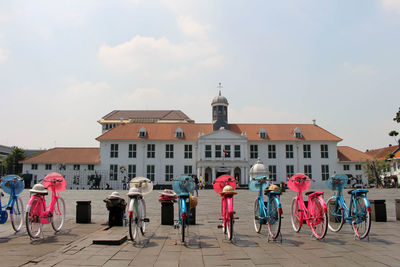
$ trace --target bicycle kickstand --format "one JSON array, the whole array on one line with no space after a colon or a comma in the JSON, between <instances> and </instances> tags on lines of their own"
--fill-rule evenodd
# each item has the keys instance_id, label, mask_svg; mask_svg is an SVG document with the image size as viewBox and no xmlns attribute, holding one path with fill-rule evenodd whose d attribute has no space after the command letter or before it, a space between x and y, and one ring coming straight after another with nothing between
<instances>
[{"instance_id":1,"label":"bicycle kickstand","mask_svg":"<svg viewBox=\"0 0 400 267\"><path fill-rule=\"evenodd\" d=\"M270 241L275 242L277 242L279 238L279 240L282 245L282 233L280 232L277 238L273 239L274 238L270 238L271 236L268 232L267 242L269 243Z\"/></svg>"}]
</instances>

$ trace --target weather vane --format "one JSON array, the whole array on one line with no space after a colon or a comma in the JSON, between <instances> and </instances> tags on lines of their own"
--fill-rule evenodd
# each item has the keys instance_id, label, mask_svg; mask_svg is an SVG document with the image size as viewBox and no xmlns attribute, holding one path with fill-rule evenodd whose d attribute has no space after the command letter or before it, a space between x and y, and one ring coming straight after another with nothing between
<instances>
[{"instance_id":1,"label":"weather vane","mask_svg":"<svg viewBox=\"0 0 400 267\"><path fill-rule=\"evenodd\" d=\"M220 81L219 84L217 87L219 90L219 96L221 96L221 90L223 87Z\"/></svg>"}]
</instances>

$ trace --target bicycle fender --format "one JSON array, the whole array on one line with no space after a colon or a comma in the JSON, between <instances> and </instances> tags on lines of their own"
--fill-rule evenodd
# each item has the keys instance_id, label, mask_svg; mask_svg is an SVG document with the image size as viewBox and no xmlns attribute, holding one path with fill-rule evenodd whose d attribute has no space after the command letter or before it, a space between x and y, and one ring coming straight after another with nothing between
<instances>
[{"instance_id":1,"label":"bicycle fender","mask_svg":"<svg viewBox=\"0 0 400 267\"><path fill-rule=\"evenodd\" d=\"M324 213L327 213L327 207L326 203L324 199L320 194L318 197L318 200L319 198L323 206Z\"/></svg>"},{"instance_id":2,"label":"bicycle fender","mask_svg":"<svg viewBox=\"0 0 400 267\"><path fill-rule=\"evenodd\" d=\"M369 200L364 196L363 195L363 199L367 208L368 211L371 211L370 204Z\"/></svg>"},{"instance_id":3,"label":"bicycle fender","mask_svg":"<svg viewBox=\"0 0 400 267\"><path fill-rule=\"evenodd\" d=\"M282 206L278 197L275 197L273 198L277 205L278 210L279 214L282 214L283 213L282 208Z\"/></svg>"},{"instance_id":4,"label":"bicycle fender","mask_svg":"<svg viewBox=\"0 0 400 267\"><path fill-rule=\"evenodd\" d=\"M231 197L227 197L229 198L226 198L228 209L228 215L232 215L232 217L234 212L233 209L233 199Z\"/></svg>"},{"instance_id":5,"label":"bicycle fender","mask_svg":"<svg viewBox=\"0 0 400 267\"><path fill-rule=\"evenodd\" d=\"M129 218L133 218L133 211L134 201L132 198L129 203L128 214L129 214Z\"/></svg>"}]
</instances>

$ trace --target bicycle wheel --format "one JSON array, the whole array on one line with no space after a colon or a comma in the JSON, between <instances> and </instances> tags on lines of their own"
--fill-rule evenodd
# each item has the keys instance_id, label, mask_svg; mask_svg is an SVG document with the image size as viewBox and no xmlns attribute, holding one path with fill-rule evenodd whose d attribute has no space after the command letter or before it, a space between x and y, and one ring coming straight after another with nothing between
<instances>
[{"instance_id":1,"label":"bicycle wheel","mask_svg":"<svg viewBox=\"0 0 400 267\"><path fill-rule=\"evenodd\" d=\"M138 215L137 217L138 210L136 209L138 201L133 199L130 201L134 201L133 205L131 206L130 204L130 207L133 207L133 213L132 217L129 218L129 234L132 241L135 241L137 237L138 231Z\"/></svg>"},{"instance_id":2,"label":"bicycle wheel","mask_svg":"<svg viewBox=\"0 0 400 267\"><path fill-rule=\"evenodd\" d=\"M24 209L22 200L19 196L13 204L12 209L10 214L11 222L13 228L15 232L21 231L19 230L21 229L24 219Z\"/></svg>"},{"instance_id":3,"label":"bicycle wheel","mask_svg":"<svg viewBox=\"0 0 400 267\"><path fill-rule=\"evenodd\" d=\"M181 241L184 242L185 242L185 233L186 229L184 228L187 228L187 223L186 219L183 219L182 217L181 232Z\"/></svg>"},{"instance_id":4,"label":"bicycle wheel","mask_svg":"<svg viewBox=\"0 0 400 267\"><path fill-rule=\"evenodd\" d=\"M330 230L334 232L338 232L342 227L344 223L344 211L341 207L339 203L339 200L335 197L331 197L327 202L327 206L328 226Z\"/></svg>"},{"instance_id":5,"label":"bicycle wheel","mask_svg":"<svg viewBox=\"0 0 400 267\"><path fill-rule=\"evenodd\" d=\"M254 205L254 227L256 232L259 233L261 231L262 225L260 222L260 210L259 203L258 199L256 199Z\"/></svg>"},{"instance_id":6,"label":"bicycle wheel","mask_svg":"<svg viewBox=\"0 0 400 267\"><path fill-rule=\"evenodd\" d=\"M37 238L40 234L42 230L42 224L40 220L41 213L44 212L43 202L42 201L39 197L35 197L32 202L30 208L28 208L25 219L26 223L26 227L28 234L31 238Z\"/></svg>"},{"instance_id":7,"label":"bicycle wheel","mask_svg":"<svg viewBox=\"0 0 400 267\"><path fill-rule=\"evenodd\" d=\"M312 204L311 211L309 211L311 215L312 220L310 225L313 233L316 238L318 239L322 239L326 235L327 229L327 214L324 212L323 205L322 201L318 198L314 198L308 201L312 201Z\"/></svg>"},{"instance_id":8,"label":"bicycle wheel","mask_svg":"<svg viewBox=\"0 0 400 267\"><path fill-rule=\"evenodd\" d=\"M269 211L268 218L268 228L270 236L274 239L275 239L279 236L281 224L281 215L279 212L278 207L279 199L275 198L270 199L273 200L269 204L269 208L268 213Z\"/></svg>"},{"instance_id":9,"label":"bicycle wheel","mask_svg":"<svg viewBox=\"0 0 400 267\"><path fill-rule=\"evenodd\" d=\"M52 227L56 233L57 232L60 231L62 227L65 220L65 202L62 197L59 197L56 202L54 207L53 216L51 222Z\"/></svg>"},{"instance_id":10,"label":"bicycle wheel","mask_svg":"<svg viewBox=\"0 0 400 267\"><path fill-rule=\"evenodd\" d=\"M364 238L368 235L370 230L371 220L370 211L368 211L364 198L365 197L359 196L358 195L356 200L357 204L357 210L354 210L352 217L353 217L352 223L352 227L356 235L359 239L363 239Z\"/></svg>"},{"instance_id":11,"label":"bicycle wheel","mask_svg":"<svg viewBox=\"0 0 400 267\"><path fill-rule=\"evenodd\" d=\"M140 217L141 221L140 226L140 230L143 236L145 234L146 226L147 223L144 220L145 217L146 219L146 207L144 199L143 198L140 202L142 206L141 211L141 215Z\"/></svg>"},{"instance_id":12,"label":"bicycle wheel","mask_svg":"<svg viewBox=\"0 0 400 267\"><path fill-rule=\"evenodd\" d=\"M303 212L299 210L298 202L297 201L295 197L292 201L291 210L291 218L292 226L295 232L299 232L301 228L302 224L303 216Z\"/></svg>"},{"instance_id":13,"label":"bicycle wheel","mask_svg":"<svg viewBox=\"0 0 400 267\"><path fill-rule=\"evenodd\" d=\"M226 228L227 236L228 240L232 240L233 234L233 230L234 220L232 216L230 216L227 221L226 224Z\"/></svg>"}]
</instances>

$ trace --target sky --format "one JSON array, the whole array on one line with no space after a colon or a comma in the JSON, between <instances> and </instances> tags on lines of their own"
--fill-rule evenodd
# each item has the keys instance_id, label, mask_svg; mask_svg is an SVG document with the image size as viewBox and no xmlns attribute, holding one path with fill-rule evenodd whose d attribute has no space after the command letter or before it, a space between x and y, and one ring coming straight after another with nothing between
<instances>
[{"instance_id":1,"label":"sky","mask_svg":"<svg viewBox=\"0 0 400 267\"><path fill-rule=\"evenodd\" d=\"M344 0L330 1L310 0L294 1L204 0L200 1L182 0L115 0L111 1L91 0L23 1L1 1L0 9L0 144L28 149L40 149L56 147L95 147L100 145L95 139L101 134L101 127L97 121L113 110L130 110L179 109L197 122L211 123L211 101L218 93L218 82L222 83L222 93L229 101L229 123L311 123L314 118L317 124L343 139L338 145L347 145L363 151L396 143L388 134L392 130L400 131L400 125L393 121L400 104L400 0Z\"/></svg>"}]
</instances>

